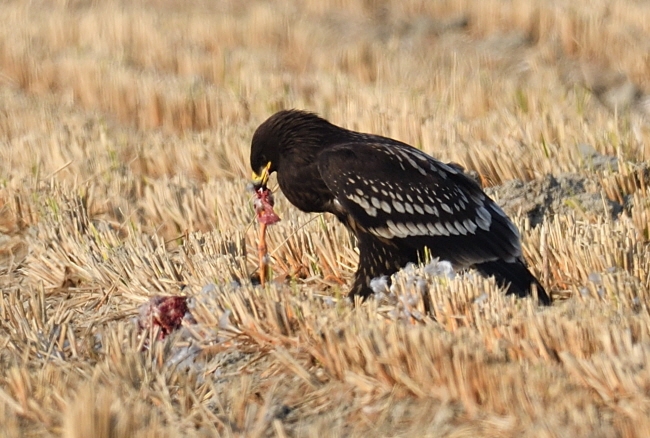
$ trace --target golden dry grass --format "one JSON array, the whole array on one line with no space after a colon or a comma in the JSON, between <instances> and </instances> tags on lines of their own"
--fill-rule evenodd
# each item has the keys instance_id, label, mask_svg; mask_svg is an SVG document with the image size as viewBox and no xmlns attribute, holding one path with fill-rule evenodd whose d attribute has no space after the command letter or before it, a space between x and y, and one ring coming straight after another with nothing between
<instances>
[{"instance_id":1,"label":"golden dry grass","mask_svg":"<svg viewBox=\"0 0 650 438\"><path fill-rule=\"evenodd\" d=\"M1 2L0 8L0 118L0 436L126 437L130 436L440 436L462 437L645 436L650 428L650 257L648 253L650 210L647 167L637 165L650 159L650 82L650 5L632 0L596 0L583 6L566 0L542 1L250 1L14 1ZM450 280L429 277L418 267L395 278L395 294L353 309L341 297L357 262L353 240L331 217L302 215L279 196L277 210L284 220L270 229L269 246L277 282L262 290L247 280L255 268L255 233L247 183L249 141L256 126L277 109L290 107L309 109L349 128L393 136L476 172L487 186L572 172L598 182L595 192L626 206L619 219L602 218L576 207L572 213L549 216L535 229L515 213L531 266L558 299L551 308L541 309L529 300L508 300L491 282L469 274ZM196 323L158 343L140 334L134 321L138 306L155 294L188 294ZM594 169L580 151L581 143L618 160L618 169ZM412 278L415 273L426 279L426 288Z\"/></svg>"}]
</instances>

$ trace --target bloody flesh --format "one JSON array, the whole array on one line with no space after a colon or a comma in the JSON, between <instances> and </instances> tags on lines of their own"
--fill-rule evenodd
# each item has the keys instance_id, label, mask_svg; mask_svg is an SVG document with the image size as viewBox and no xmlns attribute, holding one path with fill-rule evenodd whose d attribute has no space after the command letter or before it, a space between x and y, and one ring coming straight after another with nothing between
<instances>
[{"instance_id":1,"label":"bloody flesh","mask_svg":"<svg viewBox=\"0 0 650 438\"><path fill-rule=\"evenodd\" d=\"M266 282L267 268L267 248L265 236L266 236L266 227L280 221L279 216L274 212L273 208L274 202L272 193L267 187L261 187L255 190L254 206L258 222L260 222L260 233L258 247L258 254L260 266L259 270L260 276L260 282L263 286Z\"/></svg>"},{"instance_id":2,"label":"bloody flesh","mask_svg":"<svg viewBox=\"0 0 650 438\"><path fill-rule=\"evenodd\" d=\"M254 206L258 221L262 224L271 225L281 220L273 210L274 201L272 192L267 188L260 188L255 191Z\"/></svg>"},{"instance_id":3,"label":"bloody flesh","mask_svg":"<svg viewBox=\"0 0 650 438\"><path fill-rule=\"evenodd\" d=\"M163 339L172 332L181 327L183 319L189 312L187 301L187 297L181 296L154 296L146 303L139 308L139 315L138 322L141 329L151 329L155 327L160 327L159 338Z\"/></svg>"}]
</instances>

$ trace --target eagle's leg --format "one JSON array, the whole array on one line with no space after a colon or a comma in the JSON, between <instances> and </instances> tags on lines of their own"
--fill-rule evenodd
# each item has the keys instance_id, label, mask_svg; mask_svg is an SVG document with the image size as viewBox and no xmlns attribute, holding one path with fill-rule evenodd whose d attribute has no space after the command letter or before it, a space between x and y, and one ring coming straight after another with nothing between
<instances>
[{"instance_id":1,"label":"eagle's leg","mask_svg":"<svg viewBox=\"0 0 650 438\"><path fill-rule=\"evenodd\" d=\"M354 281L348 296L354 302L355 296L359 296L364 300L374 293L373 289L370 286L371 280L385 276L390 285L390 276L410 262L417 262L417 254L400 250L391 240L376 238L370 235L364 234L359 237L359 250L360 254L359 265L354 277Z\"/></svg>"}]
</instances>

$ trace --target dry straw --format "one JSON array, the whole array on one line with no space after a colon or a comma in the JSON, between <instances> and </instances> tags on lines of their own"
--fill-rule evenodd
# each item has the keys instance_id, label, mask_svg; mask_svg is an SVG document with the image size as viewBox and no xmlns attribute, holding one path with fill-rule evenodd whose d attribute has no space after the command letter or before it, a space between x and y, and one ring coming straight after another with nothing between
<instances>
[{"instance_id":1,"label":"dry straw","mask_svg":"<svg viewBox=\"0 0 650 438\"><path fill-rule=\"evenodd\" d=\"M0 47L0 436L122 437L127 436L643 436L649 424L650 290L648 167L650 156L648 42L650 11L642 2L599 0L582 5L567 1L361 1L256 2L154 1L139 2L2 2L0 12ZM254 128L274 111L288 106L312 110L345 127L395 137L476 173L485 186L570 172L589 181L595 194L624 208L618 218L603 217L576 203L533 228L517 211L511 212L522 232L526 257L557 303L542 310L531 301L508 298L492 282L468 273L443 279L418 266L396 275L392 289L354 309L344 299L358 257L353 239L331 216L300 214L277 192L276 210L283 220L267 231L273 277L265 289L250 282L257 268L257 232L247 183L249 142ZM138 333L136 309L153 295L187 295L196 321L158 343L154 333Z\"/></svg>"}]
</instances>

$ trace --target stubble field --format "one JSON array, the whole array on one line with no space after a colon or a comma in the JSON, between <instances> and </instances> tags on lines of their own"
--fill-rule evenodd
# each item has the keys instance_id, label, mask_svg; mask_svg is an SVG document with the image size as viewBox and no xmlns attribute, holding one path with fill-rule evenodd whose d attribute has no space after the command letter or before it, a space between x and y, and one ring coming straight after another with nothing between
<instances>
[{"instance_id":1,"label":"stubble field","mask_svg":"<svg viewBox=\"0 0 650 438\"><path fill-rule=\"evenodd\" d=\"M0 436L125 437L261 436L642 437L650 432L650 255L650 167L650 6L644 2L595 0L583 6L567 0L401 1L328 0L312 1L8 1L0 5L0 164ZM492 282L467 272L450 279L414 266L395 276L393 292L353 309L344 298L358 258L352 237L330 216L300 214L277 192L280 223L270 228L268 239L275 281L265 288L254 286L257 234L247 185L250 137L258 124L283 107L308 109L348 128L395 137L473 172L521 228L525 255L533 271L556 299L551 308L539 308L533 301L508 299ZM138 308L155 295L187 295L194 320L161 342L137 327Z\"/></svg>"}]
</instances>

